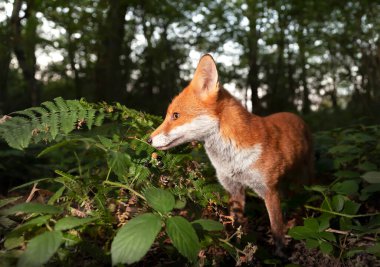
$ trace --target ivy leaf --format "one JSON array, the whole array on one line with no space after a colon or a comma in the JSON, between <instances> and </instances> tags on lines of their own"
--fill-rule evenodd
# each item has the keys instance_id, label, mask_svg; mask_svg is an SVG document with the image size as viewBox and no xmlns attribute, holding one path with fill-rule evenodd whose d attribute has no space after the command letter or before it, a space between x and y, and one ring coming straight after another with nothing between
<instances>
[{"instance_id":1,"label":"ivy leaf","mask_svg":"<svg viewBox=\"0 0 380 267\"><path fill-rule=\"evenodd\" d=\"M57 231L52 231L50 232L46 232L31 239L27 246L26 250L21 256L18 262L17 267L29 267L40 266L46 263L55 253L61 244L63 236L61 232Z\"/></svg>"},{"instance_id":2,"label":"ivy leaf","mask_svg":"<svg viewBox=\"0 0 380 267\"><path fill-rule=\"evenodd\" d=\"M199 219L194 221L193 220L192 224L197 224L201 225L202 228L207 231L220 231L224 229L223 225L219 222L213 220L205 219Z\"/></svg>"},{"instance_id":3,"label":"ivy leaf","mask_svg":"<svg viewBox=\"0 0 380 267\"><path fill-rule=\"evenodd\" d=\"M145 190L144 195L148 203L148 205L159 212L163 213L167 213L171 211L174 208L175 204L175 199L173 195L173 194L168 191L161 189L153 187L152 187Z\"/></svg>"},{"instance_id":4,"label":"ivy leaf","mask_svg":"<svg viewBox=\"0 0 380 267\"><path fill-rule=\"evenodd\" d=\"M62 231L74 228L93 221L97 219L95 218L81 218L73 217L69 216L71 217L66 217L61 219L56 223L55 228L56 231Z\"/></svg>"},{"instance_id":5,"label":"ivy leaf","mask_svg":"<svg viewBox=\"0 0 380 267\"><path fill-rule=\"evenodd\" d=\"M61 209L57 207L49 205L37 203L33 203L29 202L31 203L24 203L16 205L8 209L2 211L1 214L8 215L14 214L18 212L29 213L33 213L52 214L56 214L61 212Z\"/></svg>"},{"instance_id":6,"label":"ivy leaf","mask_svg":"<svg viewBox=\"0 0 380 267\"><path fill-rule=\"evenodd\" d=\"M153 243L155 239L161 228L161 218L154 214L150 213L146 213L136 217L132 219L119 230L116 235L112 243L111 247L112 265L123 264L131 264L140 260L147 252Z\"/></svg>"},{"instance_id":7,"label":"ivy leaf","mask_svg":"<svg viewBox=\"0 0 380 267\"><path fill-rule=\"evenodd\" d=\"M176 247L181 254L186 257L189 261L194 262L197 258L198 254L200 250L200 245L198 237L194 229L190 223L184 218L180 216L175 216L169 218L166 223L166 231L168 235L173 243L174 247Z\"/></svg>"}]
</instances>

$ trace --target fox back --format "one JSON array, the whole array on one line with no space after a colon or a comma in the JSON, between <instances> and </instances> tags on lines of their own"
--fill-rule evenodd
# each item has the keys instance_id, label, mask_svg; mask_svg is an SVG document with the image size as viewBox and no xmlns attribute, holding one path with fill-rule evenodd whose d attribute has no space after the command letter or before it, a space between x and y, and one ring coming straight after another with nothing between
<instances>
[{"instance_id":1,"label":"fox back","mask_svg":"<svg viewBox=\"0 0 380 267\"><path fill-rule=\"evenodd\" d=\"M280 206L279 185L280 181L286 176L298 174L311 176L313 167L311 135L305 123L297 116L291 113L278 113L265 117L256 116L247 111L229 92L219 86L217 69L214 61L210 55L206 55L201 58L192 81L172 102L169 106L165 120L151 135L149 142L158 149L164 150L191 141L202 141L209 157L216 171L219 182L230 193L230 213L237 221L242 220L245 202L245 188L248 187L254 190L265 202L269 217L274 239L279 246L283 243L284 225ZM303 180L297 182L302 184Z\"/></svg>"}]
</instances>

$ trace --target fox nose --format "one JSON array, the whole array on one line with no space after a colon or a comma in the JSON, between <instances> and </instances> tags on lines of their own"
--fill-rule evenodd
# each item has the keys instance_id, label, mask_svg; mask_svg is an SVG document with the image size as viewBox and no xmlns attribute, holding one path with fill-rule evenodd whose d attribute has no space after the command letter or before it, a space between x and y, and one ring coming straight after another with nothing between
<instances>
[{"instance_id":1,"label":"fox nose","mask_svg":"<svg viewBox=\"0 0 380 267\"><path fill-rule=\"evenodd\" d=\"M152 143L152 138L150 137L147 139L147 143L151 145Z\"/></svg>"}]
</instances>

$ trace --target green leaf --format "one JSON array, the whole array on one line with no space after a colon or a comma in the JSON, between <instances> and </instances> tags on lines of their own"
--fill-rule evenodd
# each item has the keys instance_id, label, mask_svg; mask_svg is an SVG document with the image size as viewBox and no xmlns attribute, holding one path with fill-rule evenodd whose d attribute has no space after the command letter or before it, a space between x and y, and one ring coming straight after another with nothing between
<instances>
[{"instance_id":1,"label":"green leaf","mask_svg":"<svg viewBox=\"0 0 380 267\"><path fill-rule=\"evenodd\" d=\"M56 223L55 228L56 231L62 231L74 228L93 221L97 219L95 218L84 218L70 217L66 217L61 219Z\"/></svg>"},{"instance_id":2,"label":"green leaf","mask_svg":"<svg viewBox=\"0 0 380 267\"><path fill-rule=\"evenodd\" d=\"M361 176L363 179L369 183L374 184L379 184L380 182L380 172L370 171L372 172L368 172Z\"/></svg>"},{"instance_id":3,"label":"green leaf","mask_svg":"<svg viewBox=\"0 0 380 267\"><path fill-rule=\"evenodd\" d=\"M61 197L63 193L66 188L67 187L63 186L57 190L50 198L51 199L49 199L47 204L51 205Z\"/></svg>"},{"instance_id":4,"label":"green leaf","mask_svg":"<svg viewBox=\"0 0 380 267\"><path fill-rule=\"evenodd\" d=\"M334 175L339 178L357 178L361 175L357 172L346 170L341 170L336 172L335 171Z\"/></svg>"},{"instance_id":5,"label":"green leaf","mask_svg":"<svg viewBox=\"0 0 380 267\"><path fill-rule=\"evenodd\" d=\"M110 151L107 157L108 165L117 176L122 177L126 174L131 163L131 160L129 155L125 153L117 151Z\"/></svg>"},{"instance_id":6,"label":"green leaf","mask_svg":"<svg viewBox=\"0 0 380 267\"><path fill-rule=\"evenodd\" d=\"M364 161L366 162L363 162L358 165L358 169L359 169L363 171L375 171L377 168L376 164L373 163L368 161Z\"/></svg>"},{"instance_id":7,"label":"green leaf","mask_svg":"<svg viewBox=\"0 0 380 267\"><path fill-rule=\"evenodd\" d=\"M348 181L339 182L333 185L331 189L336 192L345 195L353 195L358 193L359 186L358 185L358 181L354 180L346 180Z\"/></svg>"},{"instance_id":8,"label":"green leaf","mask_svg":"<svg viewBox=\"0 0 380 267\"><path fill-rule=\"evenodd\" d=\"M27 246L26 250L21 256L18 262L17 267L29 267L40 266L46 263L55 253L61 244L63 236L61 232L57 231L52 231L50 232L46 232L31 239Z\"/></svg>"},{"instance_id":9,"label":"green leaf","mask_svg":"<svg viewBox=\"0 0 380 267\"><path fill-rule=\"evenodd\" d=\"M320 248L322 252L326 254L330 254L333 250L333 246L329 243L324 241L322 241L320 245Z\"/></svg>"},{"instance_id":10,"label":"green leaf","mask_svg":"<svg viewBox=\"0 0 380 267\"><path fill-rule=\"evenodd\" d=\"M327 189L327 187L325 186L318 185L314 185L312 186L304 186L306 190L310 191L314 191L322 193L326 191Z\"/></svg>"},{"instance_id":11,"label":"green leaf","mask_svg":"<svg viewBox=\"0 0 380 267\"><path fill-rule=\"evenodd\" d=\"M198 238L194 229L190 223L184 218L180 216L175 216L167 219L166 224L166 231L168 235L173 243L174 247L176 247L181 254L187 258L190 262L195 262L198 256L200 249L200 244Z\"/></svg>"},{"instance_id":12,"label":"green leaf","mask_svg":"<svg viewBox=\"0 0 380 267\"><path fill-rule=\"evenodd\" d=\"M334 195L331 202L333 210L339 212L343 209L344 205L344 203L346 199L344 196L340 195Z\"/></svg>"},{"instance_id":13,"label":"green leaf","mask_svg":"<svg viewBox=\"0 0 380 267\"><path fill-rule=\"evenodd\" d=\"M366 251L367 252L373 254L378 257L380 257L380 244L379 242L377 243L372 246L367 248Z\"/></svg>"},{"instance_id":14,"label":"green leaf","mask_svg":"<svg viewBox=\"0 0 380 267\"><path fill-rule=\"evenodd\" d=\"M12 236L18 235L23 233L28 230L36 226L40 226L46 223L51 217L51 215L44 215L32 219L28 221L23 224L19 225L18 227L14 228L10 234Z\"/></svg>"},{"instance_id":15,"label":"green leaf","mask_svg":"<svg viewBox=\"0 0 380 267\"><path fill-rule=\"evenodd\" d=\"M306 247L310 249L317 248L319 245L319 241L315 239L306 239Z\"/></svg>"},{"instance_id":16,"label":"green leaf","mask_svg":"<svg viewBox=\"0 0 380 267\"><path fill-rule=\"evenodd\" d=\"M181 209L185 208L186 204L186 200L185 198L183 199L178 199L176 200L174 208L177 209Z\"/></svg>"},{"instance_id":17,"label":"green leaf","mask_svg":"<svg viewBox=\"0 0 380 267\"><path fill-rule=\"evenodd\" d=\"M318 218L319 222L319 231L323 231L329 227L330 225L330 219L334 217L333 215L326 213L324 213Z\"/></svg>"},{"instance_id":18,"label":"green leaf","mask_svg":"<svg viewBox=\"0 0 380 267\"><path fill-rule=\"evenodd\" d=\"M353 215L357 214L358 211L361 205L361 204L355 202L350 200L347 200L345 203L344 208L342 212L343 213L351 215Z\"/></svg>"},{"instance_id":19,"label":"green leaf","mask_svg":"<svg viewBox=\"0 0 380 267\"><path fill-rule=\"evenodd\" d=\"M3 199L0 200L0 208L9 204L21 198L21 196L17 197L15 197Z\"/></svg>"},{"instance_id":20,"label":"green leaf","mask_svg":"<svg viewBox=\"0 0 380 267\"><path fill-rule=\"evenodd\" d=\"M10 237L5 239L4 245L5 249L10 250L20 246L23 245L24 241L24 237L22 236L17 236L15 237Z\"/></svg>"},{"instance_id":21,"label":"green leaf","mask_svg":"<svg viewBox=\"0 0 380 267\"><path fill-rule=\"evenodd\" d=\"M356 154L361 151L355 146L351 145L339 145L332 147L328 152L332 154L345 154L347 153L352 154Z\"/></svg>"},{"instance_id":22,"label":"green leaf","mask_svg":"<svg viewBox=\"0 0 380 267\"><path fill-rule=\"evenodd\" d=\"M140 260L147 252L153 243L155 239L161 228L161 218L155 214L149 213L145 213L147 214L140 215L136 217L131 220L120 229L117 233L112 243L111 247L112 265L123 264L131 264Z\"/></svg>"},{"instance_id":23,"label":"green leaf","mask_svg":"<svg viewBox=\"0 0 380 267\"><path fill-rule=\"evenodd\" d=\"M315 218L307 218L305 219L304 220L304 227L305 227L311 230L311 231L318 232L319 230L319 224L317 219Z\"/></svg>"},{"instance_id":24,"label":"green leaf","mask_svg":"<svg viewBox=\"0 0 380 267\"><path fill-rule=\"evenodd\" d=\"M2 211L1 213L5 215L9 215L14 214L18 212L29 213L33 213L52 214L56 214L61 212L61 209L57 207L49 205L36 203L23 203L14 206L8 209Z\"/></svg>"},{"instance_id":25,"label":"green leaf","mask_svg":"<svg viewBox=\"0 0 380 267\"><path fill-rule=\"evenodd\" d=\"M208 219L199 219L194 221L193 220L192 224L197 224L201 225L202 228L207 231L220 231L224 229L223 224L220 223L220 222Z\"/></svg>"},{"instance_id":26,"label":"green leaf","mask_svg":"<svg viewBox=\"0 0 380 267\"><path fill-rule=\"evenodd\" d=\"M313 230L303 226L296 226L292 228L291 228L288 233L291 237L297 240L300 240L309 238L313 238L315 235L316 231Z\"/></svg>"},{"instance_id":27,"label":"green leaf","mask_svg":"<svg viewBox=\"0 0 380 267\"><path fill-rule=\"evenodd\" d=\"M175 199L173 195L173 194L168 191L161 189L152 187L145 190L144 195L147 201L149 206L150 206L154 209L162 213L166 213L171 211L174 208L175 204Z\"/></svg>"},{"instance_id":28,"label":"green leaf","mask_svg":"<svg viewBox=\"0 0 380 267\"><path fill-rule=\"evenodd\" d=\"M365 201L372 195L376 192L380 192L380 184L372 184L365 186L361 191L360 199L361 201Z\"/></svg>"}]
</instances>

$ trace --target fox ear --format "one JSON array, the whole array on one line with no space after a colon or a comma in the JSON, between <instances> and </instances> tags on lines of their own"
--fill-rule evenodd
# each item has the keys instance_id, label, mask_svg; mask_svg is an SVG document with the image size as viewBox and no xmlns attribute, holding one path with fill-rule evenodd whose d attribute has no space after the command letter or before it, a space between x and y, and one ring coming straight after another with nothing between
<instances>
[{"instance_id":1,"label":"fox ear","mask_svg":"<svg viewBox=\"0 0 380 267\"><path fill-rule=\"evenodd\" d=\"M212 95L216 95L219 89L218 80L218 74L215 62L211 55L205 53L201 58L196 69L193 80L191 82L191 86L200 94L202 98L206 98Z\"/></svg>"}]
</instances>

